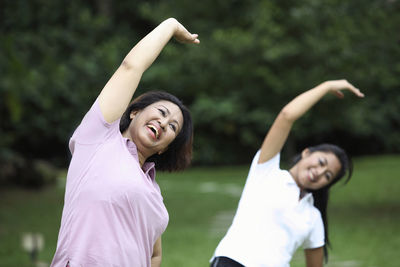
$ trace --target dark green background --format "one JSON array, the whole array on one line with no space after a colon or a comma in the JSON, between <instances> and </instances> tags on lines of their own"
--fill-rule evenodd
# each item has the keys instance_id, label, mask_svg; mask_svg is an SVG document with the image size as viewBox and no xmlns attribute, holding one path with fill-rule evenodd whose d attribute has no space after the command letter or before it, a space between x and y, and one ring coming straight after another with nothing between
<instances>
[{"instance_id":1,"label":"dark green background","mask_svg":"<svg viewBox=\"0 0 400 267\"><path fill-rule=\"evenodd\" d=\"M346 78L366 94L366 98L361 100L349 94L341 101L332 96L326 97L296 124L284 152L289 156L308 145L323 142L331 142L341 145L353 155L400 153L400 79L400 1L330 0L325 1L307 0L245 0L160 1L60 0L34 0L26 1L4 0L0 2L0 183L12 180L18 183L34 180L37 165L39 158L57 167L67 167L69 153L67 147L69 137L104 85L133 45L165 18L175 17L191 31L199 34L201 42L200 46L187 46L171 41L153 66L144 74L138 93L154 89L166 90L180 97L191 110L195 124L194 165L214 165L248 163L280 108L295 96L325 80Z\"/></svg>"}]
</instances>

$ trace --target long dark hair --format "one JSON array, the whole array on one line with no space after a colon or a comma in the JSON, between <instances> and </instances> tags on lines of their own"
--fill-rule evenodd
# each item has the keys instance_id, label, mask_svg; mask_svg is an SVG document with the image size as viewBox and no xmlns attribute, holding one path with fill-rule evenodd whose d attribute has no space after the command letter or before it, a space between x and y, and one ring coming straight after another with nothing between
<instances>
[{"instance_id":1,"label":"long dark hair","mask_svg":"<svg viewBox=\"0 0 400 267\"><path fill-rule=\"evenodd\" d=\"M327 247L330 246L330 241L328 235L328 228L327 209L329 197L329 189L340 180L346 176L345 180L345 184L349 181L352 175L353 169L353 165L351 160L343 149L335 145L331 144L322 144L314 146L308 148L311 153L316 151L329 152L334 154L338 159L340 163L341 167L338 173L330 184L320 189L316 190L307 190L312 193L314 200L314 206L320 211L324 226L325 244L323 248L324 252L325 261L328 262L328 254ZM299 154L293 160L294 164L301 160L301 155Z\"/></svg>"},{"instance_id":2,"label":"long dark hair","mask_svg":"<svg viewBox=\"0 0 400 267\"><path fill-rule=\"evenodd\" d=\"M183 117L183 125L179 133L173 141L169 145L167 150L161 154L155 154L146 159L146 162L154 162L156 166L157 170L170 171L175 171L182 170L189 166L191 161L192 156L193 128L191 116L189 111L178 98L168 93L160 91L150 91L134 99L123 114L120 121L120 129L121 133L125 132L128 128L131 121L130 114L134 111L139 111L156 102L163 100L169 101L177 105L181 110Z\"/></svg>"}]
</instances>

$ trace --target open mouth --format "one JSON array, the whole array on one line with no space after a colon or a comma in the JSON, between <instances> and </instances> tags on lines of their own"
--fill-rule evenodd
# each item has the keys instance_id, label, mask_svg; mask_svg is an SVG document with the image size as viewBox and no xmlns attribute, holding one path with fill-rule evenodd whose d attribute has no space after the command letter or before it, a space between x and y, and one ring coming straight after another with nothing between
<instances>
[{"instance_id":1,"label":"open mouth","mask_svg":"<svg viewBox=\"0 0 400 267\"><path fill-rule=\"evenodd\" d=\"M148 125L148 127L154 134L156 139L160 138L159 137L159 132L157 128L153 125L149 124L151 125Z\"/></svg>"},{"instance_id":2,"label":"open mouth","mask_svg":"<svg viewBox=\"0 0 400 267\"><path fill-rule=\"evenodd\" d=\"M313 183L315 180L315 176L310 170L309 174L309 178Z\"/></svg>"}]
</instances>

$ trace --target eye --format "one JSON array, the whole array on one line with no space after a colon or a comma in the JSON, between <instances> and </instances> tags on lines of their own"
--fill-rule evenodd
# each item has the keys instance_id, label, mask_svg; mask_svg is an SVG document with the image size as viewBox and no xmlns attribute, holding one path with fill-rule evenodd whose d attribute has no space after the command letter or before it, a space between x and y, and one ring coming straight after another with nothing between
<instances>
[{"instance_id":1,"label":"eye","mask_svg":"<svg viewBox=\"0 0 400 267\"><path fill-rule=\"evenodd\" d=\"M332 178L332 177L330 173L326 173L325 175L328 181Z\"/></svg>"},{"instance_id":2,"label":"eye","mask_svg":"<svg viewBox=\"0 0 400 267\"><path fill-rule=\"evenodd\" d=\"M172 124L169 124L171 128L174 132L176 132L176 128L177 128L174 124L170 123Z\"/></svg>"},{"instance_id":3,"label":"eye","mask_svg":"<svg viewBox=\"0 0 400 267\"><path fill-rule=\"evenodd\" d=\"M165 117L166 116L166 112L162 109L158 109L163 117Z\"/></svg>"},{"instance_id":4,"label":"eye","mask_svg":"<svg viewBox=\"0 0 400 267\"><path fill-rule=\"evenodd\" d=\"M319 159L319 164L320 166L324 166L324 162L320 157Z\"/></svg>"}]
</instances>

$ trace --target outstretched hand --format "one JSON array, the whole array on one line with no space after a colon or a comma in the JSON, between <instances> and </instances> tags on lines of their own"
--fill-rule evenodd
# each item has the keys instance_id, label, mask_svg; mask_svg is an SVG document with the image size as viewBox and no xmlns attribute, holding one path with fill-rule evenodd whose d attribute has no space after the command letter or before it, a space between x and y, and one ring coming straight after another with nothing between
<instances>
[{"instance_id":1,"label":"outstretched hand","mask_svg":"<svg viewBox=\"0 0 400 267\"><path fill-rule=\"evenodd\" d=\"M325 84L329 90L330 91L338 97L341 98L345 97L342 91L343 90L348 90L355 94L357 96L362 98L364 95L359 89L355 87L345 79L341 79L343 80L334 80L325 82Z\"/></svg>"},{"instance_id":2,"label":"outstretched hand","mask_svg":"<svg viewBox=\"0 0 400 267\"><path fill-rule=\"evenodd\" d=\"M198 38L198 34L193 34L188 31L184 26L175 19L172 19L175 21L176 25L175 31L174 33L174 37L178 42L185 43L190 43L199 44L200 42L200 40Z\"/></svg>"}]
</instances>

